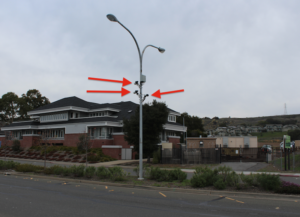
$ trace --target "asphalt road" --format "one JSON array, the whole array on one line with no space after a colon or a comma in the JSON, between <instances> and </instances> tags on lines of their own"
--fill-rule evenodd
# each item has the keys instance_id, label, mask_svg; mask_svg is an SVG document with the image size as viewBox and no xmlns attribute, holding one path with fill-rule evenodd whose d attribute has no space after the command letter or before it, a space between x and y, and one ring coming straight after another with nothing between
<instances>
[{"instance_id":1,"label":"asphalt road","mask_svg":"<svg viewBox=\"0 0 300 217\"><path fill-rule=\"evenodd\" d=\"M287 181L298 184L300 185L300 177L281 177L280 176L281 180ZM17 160L13 160L15 161L24 164L24 163L28 163L41 166L44 166L44 162L42 161L28 161L19 159ZM53 161L47 161L46 166L49 167L55 165L60 165L68 167L72 165L69 162L69 164L67 163L63 164L59 162ZM132 170L134 169L127 168L123 168L123 170L130 174L135 176L137 174ZM240 165L241 163L235 163L239 165L236 166L238 168L244 167L245 168L249 168L253 166L253 165L256 166L252 163L251 165L251 162L248 166L244 165ZM193 175L193 173L187 173L187 179L191 179ZM226 166L231 166L232 162L230 165L228 165ZM247 163L242 163L242 164L246 164ZM246 169L245 171L247 171Z\"/></svg>"},{"instance_id":2,"label":"asphalt road","mask_svg":"<svg viewBox=\"0 0 300 217\"><path fill-rule=\"evenodd\" d=\"M48 179L41 179L22 177L0 175L0 217L23 217L27 216L34 217L73 216L71 217L83 216L87 216L91 217L95 216L122 217L132 216L143 217L190 216L214 216L212 217L239 216L299 216L300 210L300 202L293 199L282 199L278 198L266 199L236 197L223 195L202 195L165 191L147 190L135 188L114 187L110 186L86 184L70 183Z\"/></svg>"}]
</instances>

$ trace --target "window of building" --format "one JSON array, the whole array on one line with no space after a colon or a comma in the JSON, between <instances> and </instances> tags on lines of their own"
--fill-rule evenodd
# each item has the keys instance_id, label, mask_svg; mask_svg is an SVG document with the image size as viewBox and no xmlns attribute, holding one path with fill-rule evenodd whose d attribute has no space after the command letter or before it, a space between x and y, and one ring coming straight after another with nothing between
<instances>
[{"instance_id":1,"label":"window of building","mask_svg":"<svg viewBox=\"0 0 300 217\"><path fill-rule=\"evenodd\" d=\"M78 113L75 113L75 118L78 118Z\"/></svg>"},{"instance_id":2,"label":"window of building","mask_svg":"<svg viewBox=\"0 0 300 217\"><path fill-rule=\"evenodd\" d=\"M171 122L176 122L176 116L173 115L169 115L168 117L168 121Z\"/></svg>"}]
</instances>

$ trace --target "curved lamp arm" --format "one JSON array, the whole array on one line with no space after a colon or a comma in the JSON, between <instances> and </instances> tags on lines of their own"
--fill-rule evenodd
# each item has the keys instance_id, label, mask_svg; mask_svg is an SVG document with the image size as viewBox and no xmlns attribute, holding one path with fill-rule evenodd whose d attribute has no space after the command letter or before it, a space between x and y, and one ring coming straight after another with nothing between
<instances>
[{"instance_id":1,"label":"curved lamp arm","mask_svg":"<svg viewBox=\"0 0 300 217\"><path fill-rule=\"evenodd\" d=\"M113 14L107 14L107 17L110 21L119 23L122 27L128 31L133 38L136 44L138 51L140 63L140 72L142 75L142 63L143 55L147 47L151 46L152 47L158 49L158 50L160 53L164 53L165 51L165 49L163 48L157 47L153 45L147 45L143 50L141 54L140 49L137 41L134 36L128 28L126 27L119 21L118 20Z\"/></svg>"},{"instance_id":2,"label":"curved lamp arm","mask_svg":"<svg viewBox=\"0 0 300 217\"><path fill-rule=\"evenodd\" d=\"M140 72L142 75L142 57L138 43L136 39L129 29L124 26L121 22L117 21L122 27L128 31L133 38L136 44L138 51L140 63Z\"/></svg>"},{"instance_id":3,"label":"curved lamp arm","mask_svg":"<svg viewBox=\"0 0 300 217\"><path fill-rule=\"evenodd\" d=\"M163 48L157 47L153 45L150 44L146 46L145 47L142 52L141 57L143 60L143 56L145 51L147 47L152 47L158 49L158 50L160 53L164 53L165 51L165 49Z\"/></svg>"}]
</instances>

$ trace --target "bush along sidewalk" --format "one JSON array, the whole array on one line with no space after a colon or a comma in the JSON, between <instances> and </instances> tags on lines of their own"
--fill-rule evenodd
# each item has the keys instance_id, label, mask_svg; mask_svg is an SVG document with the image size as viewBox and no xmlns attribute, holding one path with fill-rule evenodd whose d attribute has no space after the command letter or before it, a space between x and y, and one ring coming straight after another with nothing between
<instances>
[{"instance_id":1,"label":"bush along sidewalk","mask_svg":"<svg viewBox=\"0 0 300 217\"><path fill-rule=\"evenodd\" d=\"M279 176L266 174L255 174L245 175L243 174L239 175L233 171L228 167L224 166L213 170L207 167L199 167L195 169L194 175L191 180L187 180L187 174L179 169L167 170L161 169L157 167L144 167L143 170L145 180L152 181L152 185L158 187L162 185L158 183L167 183L167 187L177 182L177 187L184 187L201 188L212 187L219 190L223 190L227 188L241 190L256 187L270 192L288 194L300 194L300 185L280 180ZM108 168L90 166L85 169L85 165L74 165L70 167L65 167L57 165L44 169L44 167L30 164L22 164L11 161L4 161L0 160L0 170L14 169L19 172L26 172L43 173L46 175L54 175L68 177L94 179L109 181L118 181L126 183L129 179L130 174L123 171L123 168L117 166ZM138 176L139 169L137 166L134 170ZM136 177L131 177L132 181Z\"/></svg>"}]
</instances>

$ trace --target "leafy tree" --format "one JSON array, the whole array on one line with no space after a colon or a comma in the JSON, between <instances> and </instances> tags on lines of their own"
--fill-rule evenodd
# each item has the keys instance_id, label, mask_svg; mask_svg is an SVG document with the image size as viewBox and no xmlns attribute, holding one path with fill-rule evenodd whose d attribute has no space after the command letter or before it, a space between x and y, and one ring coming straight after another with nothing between
<instances>
[{"instance_id":1,"label":"leafy tree","mask_svg":"<svg viewBox=\"0 0 300 217\"><path fill-rule=\"evenodd\" d=\"M198 129L196 129L191 131L191 136L194 137L199 137L200 135L204 137L205 137L208 135L204 133Z\"/></svg>"},{"instance_id":2,"label":"leafy tree","mask_svg":"<svg viewBox=\"0 0 300 217\"><path fill-rule=\"evenodd\" d=\"M12 148L12 149L15 153L16 152L20 151L20 141L16 139L13 141Z\"/></svg>"},{"instance_id":3,"label":"leafy tree","mask_svg":"<svg viewBox=\"0 0 300 217\"><path fill-rule=\"evenodd\" d=\"M9 122L12 123L14 119L15 118L16 118L18 113L19 107L18 95L12 92L7 92L9 93L4 94L0 100L0 115L1 121Z\"/></svg>"},{"instance_id":4,"label":"leafy tree","mask_svg":"<svg viewBox=\"0 0 300 217\"><path fill-rule=\"evenodd\" d=\"M51 135L52 131L50 130L44 130L44 132L43 130L41 134L40 131L38 134L40 135L38 143L39 143L39 145L43 151L44 153L44 172L46 168L46 159L48 158L46 158L48 147L52 145L51 144L49 141L51 139Z\"/></svg>"},{"instance_id":5,"label":"leafy tree","mask_svg":"<svg viewBox=\"0 0 300 217\"><path fill-rule=\"evenodd\" d=\"M78 151L85 151L86 153L86 167L84 168L87 168L87 164L88 158L87 154L92 145L91 142L90 133L87 133L85 132L79 136L79 140L77 144L77 147Z\"/></svg>"},{"instance_id":6,"label":"leafy tree","mask_svg":"<svg viewBox=\"0 0 300 217\"><path fill-rule=\"evenodd\" d=\"M297 130L289 130L287 134L291 137L291 141L298 140L300 139L300 130L296 129Z\"/></svg>"},{"instance_id":7,"label":"leafy tree","mask_svg":"<svg viewBox=\"0 0 300 217\"><path fill-rule=\"evenodd\" d=\"M187 128L187 136L190 137L194 135L200 136L199 135L205 136L204 130L202 122L202 119L196 116L191 116L187 113L185 112L183 113L182 113L180 117L177 117L177 123L183 124L183 117L185 122L184 124Z\"/></svg>"},{"instance_id":8,"label":"leafy tree","mask_svg":"<svg viewBox=\"0 0 300 217\"><path fill-rule=\"evenodd\" d=\"M32 89L30 90L28 90L26 94L22 94L22 96L23 97L19 98L19 114L21 119L28 119L29 117L27 114L27 112L35 109L48 104L50 103L49 99L41 95L42 94L38 91L40 90Z\"/></svg>"},{"instance_id":9,"label":"leafy tree","mask_svg":"<svg viewBox=\"0 0 300 217\"><path fill-rule=\"evenodd\" d=\"M143 155L148 157L148 162L150 162L150 157L153 153L153 152L157 150L157 144L161 142L160 134L163 130L163 124L167 123L169 111L165 103L154 101L150 103L143 104ZM123 127L125 134L125 140L130 144L134 145L134 150L139 152L139 108L138 106L135 112L129 119L123 119L124 127Z\"/></svg>"},{"instance_id":10,"label":"leafy tree","mask_svg":"<svg viewBox=\"0 0 300 217\"><path fill-rule=\"evenodd\" d=\"M220 126L218 127L227 127L227 125L226 121L224 121L218 125Z\"/></svg>"}]
</instances>

